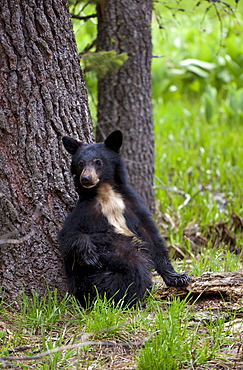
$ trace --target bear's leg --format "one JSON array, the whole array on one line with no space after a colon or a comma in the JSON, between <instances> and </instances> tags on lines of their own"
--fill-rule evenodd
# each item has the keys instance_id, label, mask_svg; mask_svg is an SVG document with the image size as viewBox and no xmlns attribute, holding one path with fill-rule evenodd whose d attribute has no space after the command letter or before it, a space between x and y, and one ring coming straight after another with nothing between
<instances>
[{"instance_id":1,"label":"bear's leg","mask_svg":"<svg viewBox=\"0 0 243 370\"><path fill-rule=\"evenodd\" d=\"M161 264L159 268L157 268L157 270L160 274L162 277L164 281L167 286L175 286L179 287L180 286L184 286L188 285L190 281L190 277L186 274L181 274L176 272L168 259L165 262Z\"/></svg>"},{"instance_id":2,"label":"bear's leg","mask_svg":"<svg viewBox=\"0 0 243 370\"><path fill-rule=\"evenodd\" d=\"M146 260L142 259L139 261L128 261L114 257L113 259L110 253L108 257L103 258L103 263L106 267L106 269L98 269L94 272L87 274L82 274L83 277L77 277L76 284L77 289L74 294L81 305L85 307L90 306L97 296L97 292L101 298L106 296L107 300L111 299L117 304L119 304L124 307L130 307L138 302L142 301L143 298L147 291L151 289L152 284L149 266Z\"/></svg>"},{"instance_id":3,"label":"bear's leg","mask_svg":"<svg viewBox=\"0 0 243 370\"><path fill-rule=\"evenodd\" d=\"M142 301L147 291L151 290L152 283L149 269L144 269L143 266L134 266L133 269L125 269L122 271L105 271L101 273L97 273L93 278L93 282L98 292L101 296L105 295L108 300L110 299L114 300L114 302L123 306L130 307L137 303Z\"/></svg>"},{"instance_id":4,"label":"bear's leg","mask_svg":"<svg viewBox=\"0 0 243 370\"><path fill-rule=\"evenodd\" d=\"M167 286L183 286L188 285L190 281L190 277L185 274L180 274L175 271L171 263L169 256L168 250L164 241L161 237L159 231L146 207L143 204L142 200L139 201L139 196L135 193L133 193L133 197L134 203L130 202L130 207L127 211L127 220L132 219L132 215L135 214L139 221L137 225L137 229L134 231L145 244L145 248L149 257L152 262L155 269L162 277L165 282ZM133 226L132 221L128 221L130 222L129 227L133 232Z\"/></svg>"},{"instance_id":5,"label":"bear's leg","mask_svg":"<svg viewBox=\"0 0 243 370\"><path fill-rule=\"evenodd\" d=\"M153 237L152 242L148 243L148 247L147 251L151 260L153 262L155 270L161 275L163 279L167 286L184 286L188 285L190 281L190 277L186 274L177 273L174 269L170 260L168 251L164 241L161 237L157 236L158 237Z\"/></svg>"},{"instance_id":6,"label":"bear's leg","mask_svg":"<svg viewBox=\"0 0 243 370\"><path fill-rule=\"evenodd\" d=\"M167 286L184 286L188 285L190 281L190 277L186 274L182 274L178 273L175 271L169 258L169 254L167 249L162 239L159 239L159 243L158 241L157 244L153 244L150 249L151 257L154 263L154 266L156 270L162 277L164 281Z\"/></svg>"}]
</instances>

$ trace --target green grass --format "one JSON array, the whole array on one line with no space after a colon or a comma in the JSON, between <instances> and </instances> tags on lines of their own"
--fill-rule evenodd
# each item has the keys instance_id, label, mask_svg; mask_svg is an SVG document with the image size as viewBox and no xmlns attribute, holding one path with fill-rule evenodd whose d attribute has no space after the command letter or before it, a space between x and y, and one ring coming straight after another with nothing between
<instances>
[{"instance_id":1,"label":"green grass","mask_svg":"<svg viewBox=\"0 0 243 370\"><path fill-rule=\"evenodd\" d=\"M224 329L225 319L221 318L213 319L209 312L208 319L196 320L195 312L199 313L190 302L190 298L182 300L176 298L165 301L156 300L153 294L148 298L146 308L125 310L115 307L112 303L98 299L90 311L82 310L71 297L67 296L60 302L56 302L56 292L50 292L39 300L34 292L32 301L23 294L19 299L21 309L16 311L2 305L0 309L1 325L5 324L5 328L0 330L0 340L1 356L6 356L10 354L16 356L29 356L60 347L90 341L98 341L97 345L93 343L77 348L66 348L34 360L26 358L24 362L14 361L13 365L19 365L21 369L76 369L93 367L106 370L108 364L121 356L128 359L122 365L124 369L182 369L187 366L193 366L204 363L211 359L216 359L221 355L221 351L225 346L229 346L233 339ZM106 342L126 345L125 350L121 348L107 347ZM26 346L21 354L19 346ZM55 316L58 310L59 315ZM144 342L144 346L140 345Z\"/></svg>"},{"instance_id":2,"label":"green grass","mask_svg":"<svg viewBox=\"0 0 243 370\"><path fill-rule=\"evenodd\" d=\"M173 207L178 211L184 225L193 220L205 224L226 217L233 212L242 214L243 189L240 185L243 177L243 148L242 144L243 134L243 125L237 125L233 126L224 121L208 123L198 116L185 117L183 102L179 102L175 107L171 102L155 111L156 161L156 195L162 205L162 209L164 213L169 211L171 200L167 193L171 194ZM187 206L180 208L185 200L184 192L193 198Z\"/></svg>"},{"instance_id":3,"label":"green grass","mask_svg":"<svg viewBox=\"0 0 243 370\"><path fill-rule=\"evenodd\" d=\"M141 352L138 361L138 370L145 370L151 369L158 370L180 370L187 366L192 366L204 363L218 355L219 355L220 347L229 342L226 333L223 333L224 325L224 320L218 320L214 323L210 317L208 322L203 324L193 320L193 312L186 302L175 298L166 309L158 311L152 330L153 335L151 339L146 343L144 348Z\"/></svg>"}]
</instances>

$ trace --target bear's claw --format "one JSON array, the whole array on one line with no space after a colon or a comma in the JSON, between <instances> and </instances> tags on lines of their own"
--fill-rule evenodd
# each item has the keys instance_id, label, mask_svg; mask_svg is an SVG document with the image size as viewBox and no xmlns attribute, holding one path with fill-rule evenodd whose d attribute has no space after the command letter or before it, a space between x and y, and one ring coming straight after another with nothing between
<instances>
[{"instance_id":1,"label":"bear's claw","mask_svg":"<svg viewBox=\"0 0 243 370\"><path fill-rule=\"evenodd\" d=\"M84 247L82 244L82 247L77 248L76 252L76 256L81 266L82 265L92 266L100 269L102 266L102 264L100 260L99 255L96 250L97 248L95 245L91 244L86 244Z\"/></svg>"},{"instance_id":2,"label":"bear's claw","mask_svg":"<svg viewBox=\"0 0 243 370\"><path fill-rule=\"evenodd\" d=\"M163 279L167 286L175 286L179 287L182 286L187 286L190 282L191 279L190 278L187 274L180 274L175 272L171 272L164 275L163 274Z\"/></svg>"}]
</instances>

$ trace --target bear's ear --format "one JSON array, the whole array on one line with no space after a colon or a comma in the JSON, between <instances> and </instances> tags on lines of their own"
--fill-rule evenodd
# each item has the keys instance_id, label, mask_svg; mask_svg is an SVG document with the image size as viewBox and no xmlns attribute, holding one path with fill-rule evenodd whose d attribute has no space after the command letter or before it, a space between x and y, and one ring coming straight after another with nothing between
<instances>
[{"instance_id":1,"label":"bear's ear","mask_svg":"<svg viewBox=\"0 0 243 370\"><path fill-rule=\"evenodd\" d=\"M74 155L79 147L81 146L81 143L74 139L66 136L65 135L62 139L65 149L71 154Z\"/></svg>"},{"instance_id":2,"label":"bear's ear","mask_svg":"<svg viewBox=\"0 0 243 370\"><path fill-rule=\"evenodd\" d=\"M104 142L107 147L118 153L121 146L122 146L123 136L122 132L119 130L117 130L113 132L106 138L105 142Z\"/></svg>"}]
</instances>

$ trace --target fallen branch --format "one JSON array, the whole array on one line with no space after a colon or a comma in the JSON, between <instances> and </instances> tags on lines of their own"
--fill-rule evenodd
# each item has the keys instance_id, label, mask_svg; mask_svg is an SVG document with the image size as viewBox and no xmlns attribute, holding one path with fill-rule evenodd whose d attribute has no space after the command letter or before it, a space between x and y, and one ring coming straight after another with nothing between
<instances>
[{"instance_id":1,"label":"fallen branch","mask_svg":"<svg viewBox=\"0 0 243 370\"><path fill-rule=\"evenodd\" d=\"M31 345L21 345L11 348L9 348L8 351L9 353L21 351L25 351L31 349Z\"/></svg>"},{"instance_id":2,"label":"fallen branch","mask_svg":"<svg viewBox=\"0 0 243 370\"><path fill-rule=\"evenodd\" d=\"M165 298L169 296L188 295L189 293L194 296L215 295L219 298L233 302L243 298L243 271L236 271L232 272L204 272L201 276L192 277L191 283L185 287L167 287L164 285L159 286L157 290L157 295L161 298Z\"/></svg>"},{"instance_id":3,"label":"fallen branch","mask_svg":"<svg viewBox=\"0 0 243 370\"><path fill-rule=\"evenodd\" d=\"M100 341L88 341L76 343L75 344L65 345L49 350L40 353L35 355L29 356L0 356L0 362L3 362L2 363L3 368L6 364L5 361L24 361L37 360L54 353L62 351L70 350L78 348L85 346L95 346L120 347L124 347L139 346L143 344L152 337L150 335L149 337L142 340L129 342L122 342L116 343L118 342Z\"/></svg>"}]
</instances>

